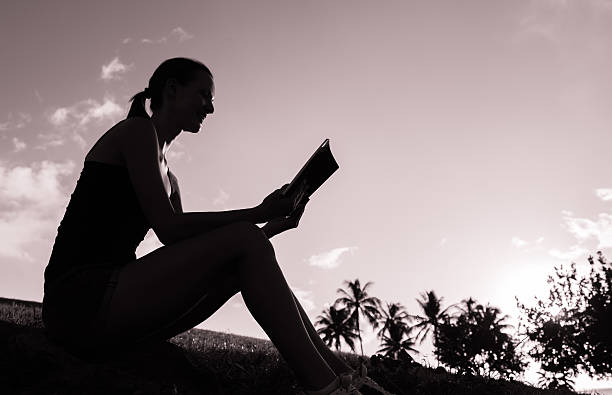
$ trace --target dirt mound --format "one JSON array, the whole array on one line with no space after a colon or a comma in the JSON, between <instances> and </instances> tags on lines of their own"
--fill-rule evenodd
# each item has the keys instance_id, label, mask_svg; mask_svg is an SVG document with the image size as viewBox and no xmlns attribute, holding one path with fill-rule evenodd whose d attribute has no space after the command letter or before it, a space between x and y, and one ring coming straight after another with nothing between
<instances>
[{"instance_id":1,"label":"dirt mound","mask_svg":"<svg viewBox=\"0 0 612 395\"><path fill-rule=\"evenodd\" d=\"M168 341L161 342L145 349L129 349L111 357L86 358L72 354L59 345L48 339L43 328L24 327L0 320L0 369L3 373L0 377L0 387L3 393L90 394L210 394L221 393L215 376L204 367L195 365L188 352L179 346Z\"/></svg>"}]
</instances>

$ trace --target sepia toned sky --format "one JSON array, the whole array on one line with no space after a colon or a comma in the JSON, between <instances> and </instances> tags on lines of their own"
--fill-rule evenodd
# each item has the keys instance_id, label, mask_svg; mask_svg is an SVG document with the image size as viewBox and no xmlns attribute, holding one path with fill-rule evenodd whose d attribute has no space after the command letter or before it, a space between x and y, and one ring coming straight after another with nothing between
<instances>
[{"instance_id":1,"label":"sepia toned sky","mask_svg":"<svg viewBox=\"0 0 612 395\"><path fill-rule=\"evenodd\" d=\"M42 301L43 275L59 224L89 149L108 128L126 116L131 96L145 87L154 69L166 58L186 55L209 65L216 83L215 113L206 119L199 134L178 136L168 155L169 166L178 177L185 211L221 211L255 206L290 179L326 137L340 168L312 197L298 228L272 239L280 267L313 321L335 298L344 280L373 281L370 292L384 301L402 303L412 315L420 313L415 298L431 289L444 298L443 307L469 297L499 307L516 324L516 297L525 302L546 294L546 278L556 265L574 262L583 270L588 255L600 250L612 256L612 4L611 0L421 1L112 1L23 1L4 4L0 23L0 296ZM266 338L237 295L199 327ZM137 252L140 257L161 245L151 231ZM379 348L372 331L366 332L364 350L370 355ZM577 388L602 385L580 377ZM426 359L432 362L430 345L421 346Z\"/></svg>"}]
</instances>

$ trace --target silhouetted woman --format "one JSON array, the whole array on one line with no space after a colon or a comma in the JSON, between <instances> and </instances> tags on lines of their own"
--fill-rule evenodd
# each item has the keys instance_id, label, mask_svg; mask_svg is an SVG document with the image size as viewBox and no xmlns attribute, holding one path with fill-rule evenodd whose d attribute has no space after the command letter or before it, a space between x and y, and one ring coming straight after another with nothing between
<instances>
[{"instance_id":1,"label":"silhouetted woman","mask_svg":"<svg viewBox=\"0 0 612 395\"><path fill-rule=\"evenodd\" d=\"M321 390L312 393L344 393L360 375L338 357L323 343L302 307L290 289L277 262L274 249L269 239L282 231L296 227L307 202L301 195L282 197L278 188L255 207L221 212L183 212L177 178L167 167L166 154L172 141L183 131L197 134L206 115L212 114L215 89L211 71L199 61L183 58L174 58L165 61L155 70L146 89L131 98L132 104L127 118L117 123L100 138L86 155L83 168L58 230L49 263L45 270L43 317L48 336L70 349L87 353L168 339L193 327L207 319L237 292L241 292L248 309L267 334L306 389ZM151 227L164 246L137 259L134 251ZM145 110L145 101L149 97L152 117ZM267 222L263 229L255 224Z\"/></svg>"}]
</instances>

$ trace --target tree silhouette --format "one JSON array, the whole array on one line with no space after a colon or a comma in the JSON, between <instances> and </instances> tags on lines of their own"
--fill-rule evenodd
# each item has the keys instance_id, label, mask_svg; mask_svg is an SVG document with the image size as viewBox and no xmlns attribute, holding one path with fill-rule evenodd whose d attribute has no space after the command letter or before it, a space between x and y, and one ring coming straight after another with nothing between
<instances>
[{"instance_id":1,"label":"tree silhouette","mask_svg":"<svg viewBox=\"0 0 612 395\"><path fill-rule=\"evenodd\" d=\"M530 308L517 300L517 304L522 313L521 323L526 322L523 335L530 340L528 354L541 364L541 381L551 388L571 388L572 382L571 377L583 372L592 377L604 378L609 377L612 370L612 267L600 251L596 262L592 255L588 257L590 271L588 275L578 276L576 264L572 262L569 268L562 266L554 268L555 273L547 278L550 285L548 300L536 299L536 305Z\"/></svg>"},{"instance_id":2,"label":"tree silhouette","mask_svg":"<svg viewBox=\"0 0 612 395\"><path fill-rule=\"evenodd\" d=\"M539 377L538 384L540 387L555 390L559 390L564 389L569 390L573 390L575 382L575 380L562 372L560 373L552 373L546 370L542 370L538 372Z\"/></svg>"},{"instance_id":3,"label":"tree silhouette","mask_svg":"<svg viewBox=\"0 0 612 395\"><path fill-rule=\"evenodd\" d=\"M475 314L474 308L476 304L476 301L471 297L468 298L461 301L461 304L456 304L455 306L460 310L464 312L469 318L474 318Z\"/></svg>"},{"instance_id":4,"label":"tree silhouette","mask_svg":"<svg viewBox=\"0 0 612 395\"><path fill-rule=\"evenodd\" d=\"M414 339L410 336L411 328L405 325L402 325L394 321L390 321L390 323L382 334L381 338L382 338L381 348L376 353L381 353L394 359L398 359L401 353L410 351L418 353L418 351L411 346L415 346Z\"/></svg>"},{"instance_id":5,"label":"tree silhouette","mask_svg":"<svg viewBox=\"0 0 612 395\"><path fill-rule=\"evenodd\" d=\"M388 331L391 326L395 325L404 327L408 330L408 323L412 318L407 312L403 306L399 303L386 303L387 307L380 310L381 316L379 320L379 326L381 326L377 334L377 338L381 339L386 331Z\"/></svg>"},{"instance_id":6,"label":"tree silhouette","mask_svg":"<svg viewBox=\"0 0 612 395\"><path fill-rule=\"evenodd\" d=\"M355 349L354 339L358 338L349 320L350 311L346 308L336 309L335 306L331 306L324 310L322 315L318 316L315 325L321 326L317 330L317 334L322 335L322 339L328 347L334 346L339 352L341 345L341 340L342 338L354 353Z\"/></svg>"},{"instance_id":7,"label":"tree silhouette","mask_svg":"<svg viewBox=\"0 0 612 395\"><path fill-rule=\"evenodd\" d=\"M502 330L511 327L503 322L509 317L501 314L501 310L495 307L478 304L471 298L462 301L459 315L451 317L445 316L439 324L438 338L436 344L435 353L440 362L461 373L465 373L509 378L523 370L525 365L516 351L516 343L513 338Z\"/></svg>"},{"instance_id":8,"label":"tree silhouette","mask_svg":"<svg viewBox=\"0 0 612 395\"><path fill-rule=\"evenodd\" d=\"M348 308L350 312L350 316L349 320L351 324L356 331L360 342L361 354L363 357L363 350L361 332L359 325L359 318L363 315L375 329L378 327L378 320L380 316L380 310L381 302L379 298L369 296L367 292L367 287L373 283L368 281L362 288L358 279L353 282L343 281L348 287L348 292L341 288L336 291L344 296L337 299L335 303L339 303Z\"/></svg>"},{"instance_id":9,"label":"tree silhouette","mask_svg":"<svg viewBox=\"0 0 612 395\"><path fill-rule=\"evenodd\" d=\"M438 339L439 327L440 322L447 316L447 310L457 305L452 305L441 311L442 297L438 298L433 290L420 294L421 300L417 300L424 315L425 316L410 316L419 322L412 327L419 330L416 336L416 340L420 345L424 341L431 331L433 331L433 343L435 348Z\"/></svg>"}]
</instances>

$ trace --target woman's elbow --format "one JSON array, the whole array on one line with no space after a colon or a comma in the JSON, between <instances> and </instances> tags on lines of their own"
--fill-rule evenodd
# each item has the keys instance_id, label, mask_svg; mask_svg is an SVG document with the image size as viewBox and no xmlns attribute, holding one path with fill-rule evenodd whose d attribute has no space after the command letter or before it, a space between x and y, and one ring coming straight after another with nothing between
<instances>
[{"instance_id":1,"label":"woman's elbow","mask_svg":"<svg viewBox=\"0 0 612 395\"><path fill-rule=\"evenodd\" d=\"M173 244L180 239L178 236L176 230L178 228L174 225L175 221L173 221L175 218L169 218L163 221L162 221L153 229L160 242L165 245ZM175 215L171 216L175 217Z\"/></svg>"}]
</instances>

